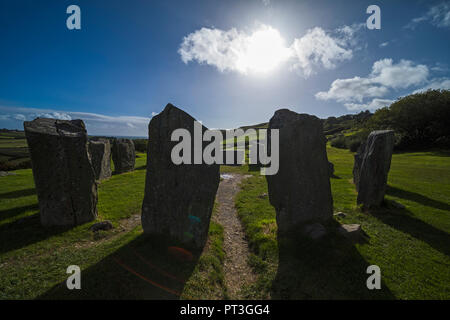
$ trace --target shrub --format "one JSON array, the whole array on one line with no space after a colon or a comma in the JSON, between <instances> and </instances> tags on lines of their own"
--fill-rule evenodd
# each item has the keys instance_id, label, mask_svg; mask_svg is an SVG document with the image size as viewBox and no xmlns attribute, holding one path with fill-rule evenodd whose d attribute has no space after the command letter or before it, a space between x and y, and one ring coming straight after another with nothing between
<instances>
[{"instance_id":1,"label":"shrub","mask_svg":"<svg viewBox=\"0 0 450 320\"><path fill-rule=\"evenodd\" d=\"M450 90L429 90L425 92L414 94L401 98L388 107L377 110L367 124L368 128L375 129L393 129L398 137L396 145L396 149L411 149L433 147L437 146L446 147L450 147L448 143L450 139Z\"/></svg>"},{"instance_id":2,"label":"shrub","mask_svg":"<svg viewBox=\"0 0 450 320\"><path fill-rule=\"evenodd\" d=\"M345 136L341 135L331 140L330 144L334 147L343 149L347 148Z\"/></svg>"}]
</instances>

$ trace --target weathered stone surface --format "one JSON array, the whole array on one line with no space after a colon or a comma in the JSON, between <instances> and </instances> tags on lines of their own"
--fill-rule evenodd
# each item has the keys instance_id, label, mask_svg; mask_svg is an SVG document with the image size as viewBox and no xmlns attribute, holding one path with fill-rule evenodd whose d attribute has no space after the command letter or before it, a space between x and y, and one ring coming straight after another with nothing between
<instances>
[{"instance_id":1,"label":"weathered stone surface","mask_svg":"<svg viewBox=\"0 0 450 320\"><path fill-rule=\"evenodd\" d=\"M313 240L317 240L321 238L327 234L327 230L326 229L322 224L318 223L313 223L311 224L307 224L303 226L301 230L303 235L312 239Z\"/></svg>"},{"instance_id":2,"label":"weathered stone surface","mask_svg":"<svg viewBox=\"0 0 450 320\"><path fill-rule=\"evenodd\" d=\"M135 164L135 149L133 141L129 139L124 139L120 138L115 140L112 147L112 157L114 164L115 172L122 173L134 170Z\"/></svg>"},{"instance_id":3,"label":"weathered stone surface","mask_svg":"<svg viewBox=\"0 0 450 320\"><path fill-rule=\"evenodd\" d=\"M31 157L34 179L38 195L41 223L45 226L55 226L78 225L95 219L97 215L97 186L95 182L95 176L88 153L86 128L82 120L60 120L39 118L29 122L23 122Z\"/></svg>"},{"instance_id":4,"label":"weathered stone surface","mask_svg":"<svg viewBox=\"0 0 450 320\"><path fill-rule=\"evenodd\" d=\"M390 167L394 143L394 132L390 130L384 130L380 131L375 131L371 132L366 141L359 149L354 158L353 178L358 192L357 203L366 207L379 206L382 202L384 198L388 175Z\"/></svg>"},{"instance_id":5,"label":"weathered stone surface","mask_svg":"<svg viewBox=\"0 0 450 320\"><path fill-rule=\"evenodd\" d=\"M96 180L101 180L109 178L111 175L111 146L109 140L105 139L99 139L97 140L90 140L88 144L89 148L88 149L90 154L91 160L95 175Z\"/></svg>"},{"instance_id":6,"label":"weathered stone surface","mask_svg":"<svg viewBox=\"0 0 450 320\"><path fill-rule=\"evenodd\" d=\"M355 242L357 242L363 238L363 232L361 228L361 225L357 224L345 224L338 227L338 233L351 240Z\"/></svg>"},{"instance_id":7,"label":"weathered stone surface","mask_svg":"<svg viewBox=\"0 0 450 320\"><path fill-rule=\"evenodd\" d=\"M89 229L90 230L94 232L96 232L100 230L106 231L112 229L113 229L113 227L112 223L108 220L99 222L93 224Z\"/></svg>"},{"instance_id":8,"label":"weathered stone surface","mask_svg":"<svg viewBox=\"0 0 450 320\"><path fill-rule=\"evenodd\" d=\"M334 175L334 164L332 162L328 162L328 167L329 177L333 177Z\"/></svg>"},{"instance_id":9,"label":"weathered stone surface","mask_svg":"<svg viewBox=\"0 0 450 320\"><path fill-rule=\"evenodd\" d=\"M318 222L330 219L333 214L333 206L326 149L326 143L321 120L317 117L305 114L298 114L287 109L283 109L275 112L269 123L269 129L279 129L279 170L277 174L266 176L268 186L270 203L275 207L279 233L297 229L298 225L308 222ZM269 131L269 142L271 136Z\"/></svg>"},{"instance_id":10,"label":"weathered stone surface","mask_svg":"<svg viewBox=\"0 0 450 320\"><path fill-rule=\"evenodd\" d=\"M193 140L194 136L194 123L195 119L183 111L169 103L162 112L151 119L149 126L148 158L145 193L142 209L142 224L145 234L164 235L180 241L190 247L202 248L206 242L211 215L220 178L219 165L215 164L209 165L203 164L185 164L175 165L171 159L172 148L180 142L171 141L171 134L176 129L183 128L190 132ZM192 151L194 141L191 142ZM194 151L191 159L193 163ZM202 126L203 131L208 129Z\"/></svg>"}]
</instances>

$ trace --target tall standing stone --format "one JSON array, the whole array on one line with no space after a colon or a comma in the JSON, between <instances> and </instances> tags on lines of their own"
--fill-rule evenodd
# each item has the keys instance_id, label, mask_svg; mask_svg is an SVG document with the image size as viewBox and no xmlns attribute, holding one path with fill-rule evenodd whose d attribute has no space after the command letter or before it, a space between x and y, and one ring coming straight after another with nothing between
<instances>
[{"instance_id":1,"label":"tall standing stone","mask_svg":"<svg viewBox=\"0 0 450 320\"><path fill-rule=\"evenodd\" d=\"M357 203L366 206L364 207L378 206L383 202L392 155L394 144L394 132L391 130L372 131L366 141L360 148L355 155L353 173L354 182L358 192Z\"/></svg>"},{"instance_id":2,"label":"tall standing stone","mask_svg":"<svg viewBox=\"0 0 450 320\"><path fill-rule=\"evenodd\" d=\"M135 147L133 141L130 139L125 139L121 138L119 139L115 139L113 144L112 151L112 157L114 164L115 172L122 173L134 170L135 164Z\"/></svg>"},{"instance_id":3,"label":"tall standing stone","mask_svg":"<svg viewBox=\"0 0 450 320\"><path fill-rule=\"evenodd\" d=\"M271 138L270 129L279 129L279 170L277 174L266 176L268 186L270 203L275 207L277 223L279 232L298 231L303 224L313 222L322 222L331 218L333 213L333 203L329 175L329 167L326 150L326 141L321 120L317 117L305 114L298 114L287 109L276 110L269 123L269 144Z\"/></svg>"},{"instance_id":4,"label":"tall standing stone","mask_svg":"<svg viewBox=\"0 0 450 320\"><path fill-rule=\"evenodd\" d=\"M30 122L24 122L24 128L31 156L33 173L38 196L41 222L43 226L59 226L78 225L95 219L97 215L97 186L95 182L95 177L90 158L88 154L87 137L85 126L82 120L62 120L38 118Z\"/></svg>"},{"instance_id":5,"label":"tall standing stone","mask_svg":"<svg viewBox=\"0 0 450 320\"><path fill-rule=\"evenodd\" d=\"M177 165L172 162L171 156L172 148L180 142L171 140L172 132L176 129L186 129L191 135L191 150L193 150L194 141L194 123L195 119L185 112L172 105L168 104L162 112L151 119L149 126L149 132L148 155L145 192L142 208L142 224L145 234L163 235L182 242L189 247L200 249L205 245L216 193L220 179L219 164L181 164ZM208 129L202 125L202 132ZM190 154L194 157L194 151Z\"/></svg>"},{"instance_id":6,"label":"tall standing stone","mask_svg":"<svg viewBox=\"0 0 450 320\"><path fill-rule=\"evenodd\" d=\"M89 147L89 151L91 158L92 165L95 173L96 180L101 180L109 178L111 175L111 145L109 139L100 139L96 140L90 140L88 145Z\"/></svg>"}]
</instances>

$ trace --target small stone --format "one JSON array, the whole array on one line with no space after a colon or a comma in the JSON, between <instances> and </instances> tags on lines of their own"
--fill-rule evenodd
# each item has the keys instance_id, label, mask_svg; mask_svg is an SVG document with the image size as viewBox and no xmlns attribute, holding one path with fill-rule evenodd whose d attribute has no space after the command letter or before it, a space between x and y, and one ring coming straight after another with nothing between
<instances>
[{"instance_id":1,"label":"small stone","mask_svg":"<svg viewBox=\"0 0 450 320\"><path fill-rule=\"evenodd\" d=\"M0 177L11 175L16 175L16 174L15 172L1 171L0 172Z\"/></svg>"},{"instance_id":2,"label":"small stone","mask_svg":"<svg viewBox=\"0 0 450 320\"><path fill-rule=\"evenodd\" d=\"M94 232L96 232L100 230L102 230L104 231L112 229L113 227L112 223L108 220L100 222L96 223L95 223L88 229Z\"/></svg>"},{"instance_id":3,"label":"small stone","mask_svg":"<svg viewBox=\"0 0 450 320\"><path fill-rule=\"evenodd\" d=\"M362 237L363 233L362 232L361 225L357 224L342 224L338 229L339 234L343 235L345 237L354 241L359 241Z\"/></svg>"},{"instance_id":4,"label":"small stone","mask_svg":"<svg viewBox=\"0 0 450 320\"><path fill-rule=\"evenodd\" d=\"M312 239L313 240L317 240L321 238L327 234L327 232L325 228L322 224L318 223L314 223L312 224L308 224L303 227L302 232L304 235Z\"/></svg>"},{"instance_id":5,"label":"small stone","mask_svg":"<svg viewBox=\"0 0 450 320\"><path fill-rule=\"evenodd\" d=\"M263 193L259 195L258 198L262 199L267 198L268 194L267 193Z\"/></svg>"},{"instance_id":6,"label":"small stone","mask_svg":"<svg viewBox=\"0 0 450 320\"><path fill-rule=\"evenodd\" d=\"M342 218L344 218L348 215L342 212L338 212L334 214L334 216Z\"/></svg>"}]
</instances>

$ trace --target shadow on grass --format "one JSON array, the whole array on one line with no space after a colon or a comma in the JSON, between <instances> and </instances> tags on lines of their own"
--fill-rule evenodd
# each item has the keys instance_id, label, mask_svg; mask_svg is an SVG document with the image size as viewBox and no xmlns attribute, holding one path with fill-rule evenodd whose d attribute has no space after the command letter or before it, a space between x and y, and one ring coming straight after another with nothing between
<instances>
[{"instance_id":1,"label":"shadow on grass","mask_svg":"<svg viewBox=\"0 0 450 320\"><path fill-rule=\"evenodd\" d=\"M37 194L36 193L36 189L34 188L28 188L30 189L19 190L0 194L0 199L11 199L28 196Z\"/></svg>"},{"instance_id":2,"label":"shadow on grass","mask_svg":"<svg viewBox=\"0 0 450 320\"><path fill-rule=\"evenodd\" d=\"M198 260L199 254L195 254L191 261L184 260L171 255L168 251L168 247L174 244L164 239L142 235L94 265L81 272L81 290L68 290L65 281L57 285L36 299L147 299L162 299L166 300L178 299Z\"/></svg>"},{"instance_id":3,"label":"shadow on grass","mask_svg":"<svg viewBox=\"0 0 450 320\"><path fill-rule=\"evenodd\" d=\"M12 218L28 211L34 210L38 210L39 208L37 203L34 204L20 207L17 207L4 210L0 210L0 222L7 219Z\"/></svg>"},{"instance_id":4,"label":"shadow on grass","mask_svg":"<svg viewBox=\"0 0 450 320\"><path fill-rule=\"evenodd\" d=\"M40 220L39 213L19 219L11 223L7 223L0 226L0 255L4 253L22 248L49 238L53 236L64 232L70 229L70 227L50 227L46 228L41 225ZM23 211L25 207L15 209Z\"/></svg>"},{"instance_id":5,"label":"shadow on grass","mask_svg":"<svg viewBox=\"0 0 450 320\"><path fill-rule=\"evenodd\" d=\"M276 277L272 285L271 295L272 299L391 299L396 299L384 283L381 284L381 290L368 290L366 283L369 276L366 272L369 265L350 241L331 232L323 239L316 241L300 237L295 240L288 240L278 234L279 258L279 263ZM328 228L334 229L338 227L338 222L332 222Z\"/></svg>"},{"instance_id":6,"label":"shadow on grass","mask_svg":"<svg viewBox=\"0 0 450 320\"><path fill-rule=\"evenodd\" d=\"M413 216L413 213L405 209L388 209L388 211L384 210L371 210L370 214L384 223L402 232L407 233L417 239L425 242L435 249L450 257L450 235L442 230L438 229L427 223Z\"/></svg>"},{"instance_id":7,"label":"shadow on grass","mask_svg":"<svg viewBox=\"0 0 450 320\"><path fill-rule=\"evenodd\" d=\"M417 193L401 189L388 185L386 189L386 194L404 199L413 201L421 204L425 206L431 207L442 210L450 211L450 205L446 203L432 199Z\"/></svg>"}]
</instances>

